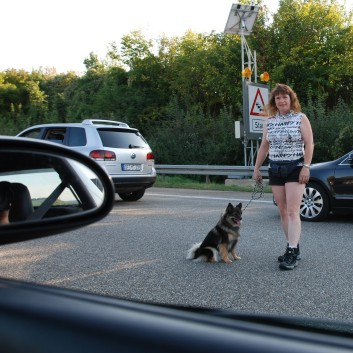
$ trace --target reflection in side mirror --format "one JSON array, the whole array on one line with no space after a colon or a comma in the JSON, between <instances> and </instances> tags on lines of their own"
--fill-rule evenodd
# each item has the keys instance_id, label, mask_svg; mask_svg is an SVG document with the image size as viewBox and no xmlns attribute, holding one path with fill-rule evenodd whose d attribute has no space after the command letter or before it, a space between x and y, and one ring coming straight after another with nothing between
<instances>
[{"instance_id":1,"label":"reflection in side mirror","mask_svg":"<svg viewBox=\"0 0 353 353\"><path fill-rule=\"evenodd\" d=\"M16 152L0 156L0 214L2 212L1 223L8 223L31 220L38 220L44 218L58 217L93 209L100 206L104 199L104 190L98 176L83 164L68 158L56 158L29 154L24 152L20 154ZM25 165L20 163L21 168L11 161L26 161Z\"/></svg>"},{"instance_id":2,"label":"reflection in side mirror","mask_svg":"<svg viewBox=\"0 0 353 353\"><path fill-rule=\"evenodd\" d=\"M79 153L58 145L30 139L21 139L0 137L0 243L6 243L3 236L16 233L16 226L21 228L21 232L38 230L41 235L35 234L27 235L27 239L59 233L81 225L89 224L103 217L111 210L114 200L114 189L108 174L93 160Z\"/></svg>"}]
</instances>

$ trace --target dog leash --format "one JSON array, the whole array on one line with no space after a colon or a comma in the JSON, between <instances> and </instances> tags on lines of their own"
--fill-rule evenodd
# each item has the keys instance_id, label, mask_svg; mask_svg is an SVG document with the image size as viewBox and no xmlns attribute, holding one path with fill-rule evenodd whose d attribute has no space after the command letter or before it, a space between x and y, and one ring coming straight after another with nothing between
<instances>
[{"instance_id":1,"label":"dog leash","mask_svg":"<svg viewBox=\"0 0 353 353\"><path fill-rule=\"evenodd\" d=\"M245 210L250 204L253 200L256 200L264 197L263 186L263 185L262 181L257 181L254 186L253 190L252 195L249 201L243 209L242 211L244 212ZM259 194L258 196L256 195Z\"/></svg>"}]
</instances>

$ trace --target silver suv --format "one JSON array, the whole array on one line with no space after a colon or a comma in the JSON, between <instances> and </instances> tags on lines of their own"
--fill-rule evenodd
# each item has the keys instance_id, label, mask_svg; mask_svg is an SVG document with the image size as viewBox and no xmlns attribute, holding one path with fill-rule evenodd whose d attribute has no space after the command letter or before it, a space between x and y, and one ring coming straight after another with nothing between
<instances>
[{"instance_id":1,"label":"silver suv","mask_svg":"<svg viewBox=\"0 0 353 353\"><path fill-rule=\"evenodd\" d=\"M112 178L116 192L123 201L136 201L142 198L145 192L145 189L150 187L155 183L156 177L156 171L154 165L154 155L149 145L137 129L131 128L125 123L115 121L86 119L81 123L65 123L36 125L26 129L18 134L17 137L22 137L46 140L62 144L89 156L105 168Z\"/></svg>"}]
</instances>

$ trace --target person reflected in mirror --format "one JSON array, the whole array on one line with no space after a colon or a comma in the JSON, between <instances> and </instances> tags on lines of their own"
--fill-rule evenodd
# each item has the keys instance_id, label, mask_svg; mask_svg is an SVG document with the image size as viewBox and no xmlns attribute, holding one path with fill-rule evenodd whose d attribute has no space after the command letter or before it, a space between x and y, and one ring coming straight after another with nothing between
<instances>
[{"instance_id":1,"label":"person reflected in mirror","mask_svg":"<svg viewBox=\"0 0 353 353\"><path fill-rule=\"evenodd\" d=\"M0 182L0 224L9 224L9 212L11 205L11 201L13 196L12 194L11 183L5 181L1 181L3 182Z\"/></svg>"},{"instance_id":2,"label":"person reflected in mirror","mask_svg":"<svg viewBox=\"0 0 353 353\"><path fill-rule=\"evenodd\" d=\"M9 210L0 210L0 225L3 224L9 224Z\"/></svg>"},{"instance_id":3,"label":"person reflected in mirror","mask_svg":"<svg viewBox=\"0 0 353 353\"><path fill-rule=\"evenodd\" d=\"M258 151L253 175L253 179L258 182L263 182L260 168L269 156L269 185L271 185L273 195L278 207L282 228L284 232L287 244L285 253L278 257L279 268L285 270L292 270L297 266L300 255L299 244L301 233L300 205L302 200L304 189L309 180L310 174L310 165L313 157L314 143L311 125L307 116L301 111L301 107L296 94L289 86L282 84L277 84L270 94L269 102L266 108L268 115L264 124L262 140Z\"/></svg>"},{"instance_id":4,"label":"person reflected in mirror","mask_svg":"<svg viewBox=\"0 0 353 353\"><path fill-rule=\"evenodd\" d=\"M26 220L34 211L31 198L30 193L28 189L24 184L20 183L11 183L3 180L0 184L0 224L8 224L13 222L22 221Z\"/></svg>"}]
</instances>

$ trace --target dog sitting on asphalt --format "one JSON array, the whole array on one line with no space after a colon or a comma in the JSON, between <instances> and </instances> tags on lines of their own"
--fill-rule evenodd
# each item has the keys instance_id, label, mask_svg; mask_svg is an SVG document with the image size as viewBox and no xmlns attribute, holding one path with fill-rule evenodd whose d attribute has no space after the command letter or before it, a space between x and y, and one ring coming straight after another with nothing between
<instances>
[{"instance_id":1,"label":"dog sitting on asphalt","mask_svg":"<svg viewBox=\"0 0 353 353\"><path fill-rule=\"evenodd\" d=\"M187 259L204 261L209 262L217 262L221 259L227 263L232 263L232 261L229 257L230 252L234 260L238 260L241 258L236 255L235 248L240 236L240 227L242 220L242 205L240 202L236 207L229 203L224 213L221 217L216 226L212 229L209 232L202 243L196 243L188 250Z\"/></svg>"}]
</instances>

